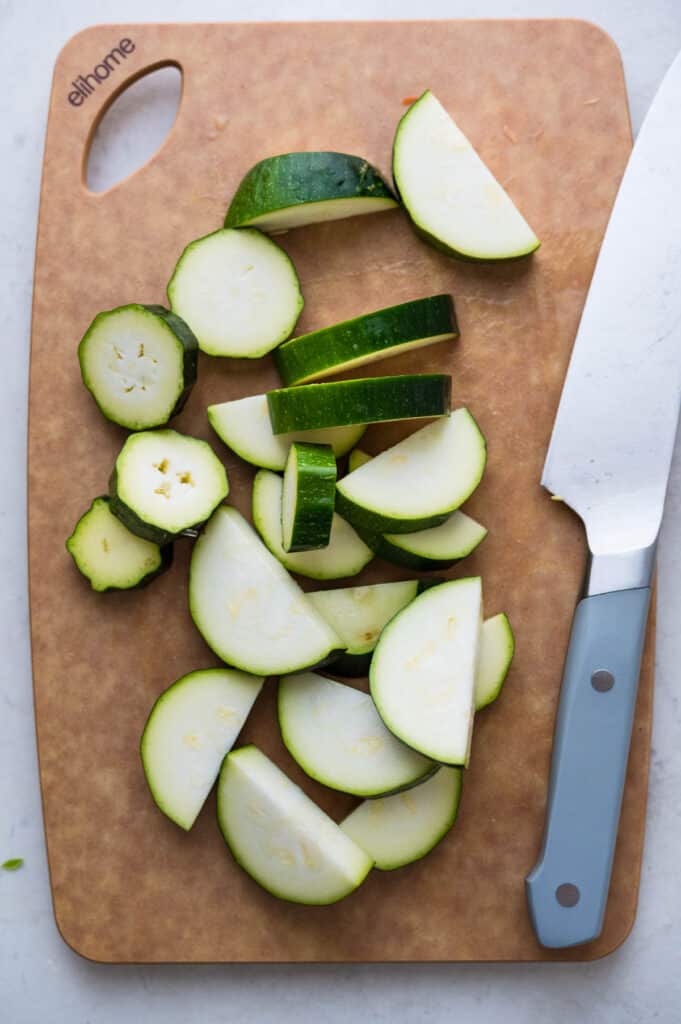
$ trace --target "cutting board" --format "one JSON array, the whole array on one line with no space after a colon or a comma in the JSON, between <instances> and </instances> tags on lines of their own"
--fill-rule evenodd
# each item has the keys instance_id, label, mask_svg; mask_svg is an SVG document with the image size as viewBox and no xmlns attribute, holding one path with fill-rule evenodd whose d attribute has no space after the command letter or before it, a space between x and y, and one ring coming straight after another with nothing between
<instances>
[{"instance_id":1,"label":"cutting board","mask_svg":"<svg viewBox=\"0 0 681 1024\"><path fill-rule=\"evenodd\" d=\"M30 584L35 704L46 834L56 921L66 943L88 958L108 962L199 961L435 961L593 959L621 944L634 920L643 840L653 681L652 625L648 636L609 905L602 938L579 949L553 954L537 945L527 917L523 881L540 847L554 719L564 652L585 561L584 535L575 517L539 487L542 461L588 283L631 142L621 61L612 40L591 24L569 21L528 21L100 26L72 38L57 58L49 113L36 259L30 383ZM219 227L229 200L243 173L262 156L299 149L334 149L362 155L388 172L393 131L408 98L430 86L456 119L544 241L532 259L495 267L453 262L416 239L401 211L299 229L279 239L298 267L306 302L300 332L384 306L444 290L454 295L462 333L460 342L422 349L367 369L370 374L444 370L452 373L454 404L470 406L489 442L488 473L466 509L488 526L491 535L458 572L482 574L486 615L506 609L517 633L517 656L500 700L478 716L457 826L426 860L395 872L374 872L356 895L328 909L278 903L235 866L218 832L212 796L191 833L185 835L160 814L147 791L138 754L139 737L152 702L169 683L190 669L217 664L190 622L185 598L190 541L177 543L174 569L146 591L95 595L71 564L63 542L93 496L103 492L124 432L103 420L80 380L75 346L97 311L128 302L158 303L184 244ZM160 151L137 173L103 194L89 194L82 178L89 139L108 104L133 79L162 64L177 65L184 76L178 121ZM202 359L198 384L175 426L211 441L228 468L234 504L249 515L251 471L210 435L205 405L262 391L278 382L271 362ZM354 804L303 777L281 746L274 719L275 682L269 681L242 735L257 743L337 819ZM374 453L414 428L405 424L369 428L364 445ZM402 578L409 574L376 561L354 583Z\"/></svg>"}]
</instances>

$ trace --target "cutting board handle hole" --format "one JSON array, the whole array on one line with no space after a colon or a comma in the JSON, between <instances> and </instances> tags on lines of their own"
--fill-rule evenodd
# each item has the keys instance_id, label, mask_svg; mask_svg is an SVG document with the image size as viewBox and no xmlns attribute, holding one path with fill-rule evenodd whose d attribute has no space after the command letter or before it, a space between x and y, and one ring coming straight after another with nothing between
<instances>
[{"instance_id":1,"label":"cutting board handle hole","mask_svg":"<svg viewBox=\"0 0 681 1024\"><path fill-rule=\"evenodd\" d=\"M148 162L161 147L170 133L177 117L182 91L182 73L176 65L163 65L134 80L121 91L104 111L93 132L85 159L84 175L87 188L92 192L101 193L109 190L131 176Z\"/></svg>"}]
</instances>

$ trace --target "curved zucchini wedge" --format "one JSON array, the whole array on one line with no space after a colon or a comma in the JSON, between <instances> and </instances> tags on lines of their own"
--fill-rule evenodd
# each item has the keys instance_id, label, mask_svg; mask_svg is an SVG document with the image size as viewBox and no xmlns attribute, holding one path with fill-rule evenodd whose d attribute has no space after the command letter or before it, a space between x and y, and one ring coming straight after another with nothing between
<instances>
[{"instance_id":1,"label":"curved zucchini wedge","mask_svg":"<svg viewBox=\"0 0 681 1024\"><path fill-rule=\"evenodd\" d=\"M449 417L443 417L422 428L347 475L337 484L337 511L360 530L375 534L411 533L440 525L471 495L481 480L486 462L486 442L473 417L467 409L458 409Z\"/></svg>"},{"instance_id":2,"label":"curved zucchini wedge","mask_svg":"<svg viewBox=\"0 0 681 1024\"><path fill-rule=\"evenodd\" d=\"M170 568L173 558L172 544L162 546L139 537L129 531L112 512L108 495L95 498L88 510L81 516L66 543L66 548L78 569L89 581L93 590L100 592L112 589L121 590L143 587Z\"/></svg>"},{"instance_id":3,"label":"curved zucchini wedge","mask_svg":"<svg viewBox=\"0 0 681 1024\"><path fill-rule=\"evenodd\" d=\"M515 637L506 613L501 613L484 621L482 627L480 652L475 681L475 708L477 712L492 703L499 695L511 665L515 648Z\"/></svg>"},{"instance_id":4,"label":"curved zucchini wedge","mask_svg":"<svg viewBox=\"0 0 681 1024\"><path fill-rule=\"evenodd\" d=\"M229 484L225 468L206 442L168 429L135 433L129 436L117 457L109 484L111 510L129 530L141 537L159 544L166 544L183 532L202 524L229 493Z\"/></svg>"},{"instance_id":5,"label":"curved zucchini wedge","mask_svg":"<svg viewBox=\"0 0 681 1024\"><path fill-rule=\"evenodd\" d=\"M274 390L268 393L267 398L273 432L277 434L299 430L308 430L354 424L424 418L449 415L451 394L451 377L443 374L413 374L318 383Z\"/></svg>"},{"instance_id":6,"label":"curved zucchini wedge","mask_svg":"<svg viewBox=\"0 0 681 1024\"><path fill-rule=\"evenodd\" d=\"M131 304L98 313L78 345L78 356L83 383L90 392L101 412L108 420L133 431L164 425L183 408L196 380L198 343L190 328L182 319L161 306L153 305Z\"/></svg>"},{"instance_id":7,"label":"curved zucchini wedge","mask_svg":"<svg viewBox=\"0 0 681 1024\"><path fill-rule=\"evenodd\" d=\"M353 448L348 457L348 472L352 472L373 459L373 456L358 448Z\"/></svg>"},{"instance_id":8,"label":"curved zucchini wedge","mask_svg":"<svg viewBox=\"0 0 681 1024\"><path fill-rule=\"evenodd\" d=\"M213 668L191 672L179 679L163 692L153 706L142 735L140 752L146 779L155 802L161 811L184 830L191 829L218 775L223 758L232 747L262 687L264 679L227 668Z\"/></svg>"},{"instance_id":9,"label":"curved zucchini wedge","mask_svg":"<svg viewBox=\"0 0 681 1024\"><path fill-rule=\"evenodd\" d=\"M325 548L329 543L335 504L336 462L331 446L294 442L291 446L284 473L281 515L283 548L287 553Z\"/></svg>"},{"instance_id":10,"label":"curved zucchini wedge","mask_svg":"<svg viewBox=\"0 0 681 1024\"><path fill-rule=\"evenodd\" d=\"M259 231L222 229L191 242L181 254L167 288L171 309L191 325L202 351L209 355L225 357L257 358L266 354L291 335L304 305L299 281L293 263L283 249Z\"/></svg>"},{"instance_id":11,"label":"curved zucchini wedge","mask_svg":"<svg viewBox=\"0 0 681 1024\"><path fill-rule=\"evenodd\" d=\"M346 454L359 440L366 429L366 423L312 431L302 431L273 435L266 396L262 394L210 406L207 411L210 424L221 440L243 460L259 467L283 472L291 444L295 441L316 444L329 444L337 458Z\"/></svg>"},{"instance_id":12,"label":"curved zucchini wedge","mask_svg":"<svg viewBox=\"0 0 681 1024\"><path fill-rule=\"evenodd\" d=\"M301 226L392 209L398 205L397 199L378 171L362 158L347 154L332 152L294 152L264 159L252 167L242 180L230 204L225 220L226 228L252 226L264 231L279 232Z\"/></svg>"},{"instance_id":13,"label":"curved zucchini wedge","mask_svg":"<svg viewBox=\"0 0 681 1024\"><path fill-rule=\"evenodd\" d=\"M362 797L375 797L414 787L437 768L432 761L409 749L388 731L377 712L370 695L345 684L324 677L312 672L307 672L280 679L278 694L278 719L284 744L293 758L310 777L330 788Z\"/></svg>"},{"instance_id":14,"label":"curved zucchini wedge","mask_svg":"<svg viewBox=\"0 0 681 1024\"><path fill-rule=\"evenodd\" d=\"M231 751L224 760L218 783L217 806L218 822L225 841L235 860L261 887L278 898L307 905L329 905L349 895L364 881L372 866L372 860L359 846L268 758L256 746L250 745Z\"/></svg>"},{"instance_id":15,"label":"curved zucchini wedge","mask_svg":"<svg viewBox=\"0 0 681 1024\"><path fill-rule=\"evenodd\" d=\"M192 619L209 647L224 661L244 671L263 676L284 674L321 664L343 647L341 641L276 558L272 556L251 527L235 508L224 506L217 510L195 544L192 552L189 581L189 606Z\"/></svg>"},{"instance_id":16,"label":"curved zucchini wedge","mask_svg":"<svg viewBox=\"0 0 681 1024\"><path fill-rule=\"evenodd\" d=\"M422 593L391 620L382 632L375 650L370 669L371 693L379 713L389 730L410 747L435 761L456 766L467 766L474 713L474 687L482 620L482 592L480 579L475 577L445 582Z\"/></svg>"},{"instance_id":17,"label":"curved zucchini wedge","mask_svg":"<svg viewBox=\"0 0 681 1024\"><path fill-rule=\"evenodd\" d=\"M451 256L474 261L494 261L516 259L527 255L539 248L539 240L506 193L432 92L428 89L405 113L398 125L393 146L393 175L396 187L417 233L437 248Z\"/></svg>"},{"instance_id":18,"label":"curved zucchini wedge","mask_svg":"<svg viewBox=\"0 0 681 1024\"><path fill-rule=\"evenodd\" d=\"M406 792L373 800L365 800L341 822L340 828L374 859L376 869L393 870L422 859L448 834L456 820L460 801L463 774L460 768L440 767L435 774L417 787Z\"/></svg>"},{"instance_id":19,"label":"curved zucchini wedge","mask_svg":"<svg viewBox=\"0 0 681 1024\"><path fill-rule=\"evenodd\" d=\"M274 358L284 385L288 386L306 383L438 342L459 337L452 298L449 294L441 294L407 302L370 313L288 340L275 351Z\"/></svg>"},{"instance_id":20,"label":"curved zucchini wedge","mask_svg":"<svg viewBox=\"0 0 681 1024\"><path fill-rule=\"evenodd\" d=\"M322 549L289 553L284 550L282 542L281 516L283 484L282 478L276 474L266 470L260 470L255 476L252 495L252 513L254 525L271 553L290 571L313 579L326 580L353 576L359 573L373 558L373 552L360 538L349 524L334 512L328 546Z\"/></svg>"}]
</instances>

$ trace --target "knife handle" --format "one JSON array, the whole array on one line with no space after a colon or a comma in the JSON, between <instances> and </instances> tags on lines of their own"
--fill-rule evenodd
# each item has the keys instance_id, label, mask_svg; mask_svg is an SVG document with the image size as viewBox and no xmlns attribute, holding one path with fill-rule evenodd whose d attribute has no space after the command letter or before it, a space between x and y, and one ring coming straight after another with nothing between
<instances>
[{"instance_id":1,"label":"knife handle","mask_svg":"<svg viewBox=\"0 0 681 1024\"><path fill-rule=\"evenodd\" d=\"M576 608L565 666L556 721L543 846L537 863L526 879L526 892L531 920L539 942L548 948L562 948L594 940L601 932L608 892L628 756L650 593L650 587L600 594L582 599Z\"/></svg>"}]
</instances>

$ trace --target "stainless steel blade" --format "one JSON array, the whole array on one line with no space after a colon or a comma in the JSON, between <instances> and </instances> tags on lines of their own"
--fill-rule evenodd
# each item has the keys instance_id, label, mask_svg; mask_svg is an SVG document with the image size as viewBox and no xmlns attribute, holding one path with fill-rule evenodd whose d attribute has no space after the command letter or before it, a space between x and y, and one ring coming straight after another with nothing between
<instances>
[{"instance_id":1,"label":"stainless steel blade","mask_svg":"<svg viewBox=\"0 0 681 1024\"><path fill-rule=\"evenodd\" d=\"M576 339L543 472L542 485L561 498L584 520L591 552L606 563L623 553L652 548L660 527L681 399L681 55L669 69L645 119L621 184L599 256ZM637 583L615 578L599 589L617 589Z\"/></svg>"}]
</instances>

